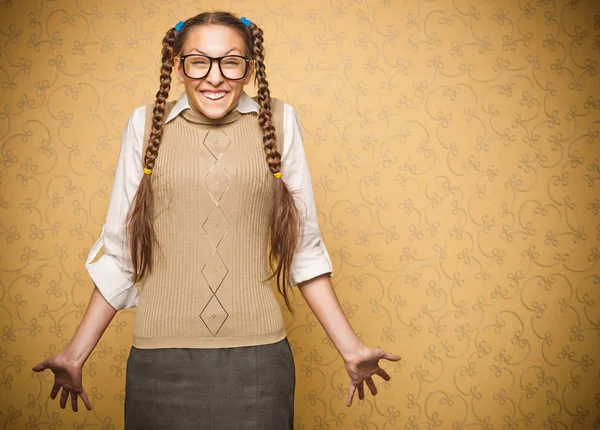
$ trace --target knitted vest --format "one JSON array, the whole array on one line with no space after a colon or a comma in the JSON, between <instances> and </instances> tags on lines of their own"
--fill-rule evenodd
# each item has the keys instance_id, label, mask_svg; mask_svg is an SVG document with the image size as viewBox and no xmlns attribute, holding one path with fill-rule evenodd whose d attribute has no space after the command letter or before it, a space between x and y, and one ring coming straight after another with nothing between
<instances>
[{"instance_id":1,"label":"knitted vest","mask_svg":"<svg viewBox=\"0 0 600 430\"><path fill-rule=\"evenodd\" d=\"M242 114L236 111L214 121L188 108L166 125L152 175L154 202L154 227L157 241L153 254L153 269L143 280L134 326L134 346L140 348L213 348L236 347L273 343L285 338L285 333L281 311L268 277L267 253L274 178L268 169L262 142L263 135L255 113ZM278 148L282 154L283 132L283 102L272 99L273 120L277 133ZM153 106L147 106L144 152L147 144ZM168 103L166 117L175 103Z\"/></svg>"}]
</instances>

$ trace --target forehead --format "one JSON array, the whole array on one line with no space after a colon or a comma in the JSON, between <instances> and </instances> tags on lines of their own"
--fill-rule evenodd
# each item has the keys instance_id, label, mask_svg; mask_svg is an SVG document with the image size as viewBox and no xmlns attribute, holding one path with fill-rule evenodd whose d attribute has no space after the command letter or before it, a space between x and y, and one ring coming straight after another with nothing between
<instances>
[{"instance_id":1,"label":"forehead","mask_svg":"<svg viewBox=\"0 0 600 430\"><path fill-rule=\"evenodd\" d=\"M199 26L189 31L183 45L183 54L188 54L194 51L198 51L207 55L214 57L218 57L228 53L235 54L242 54L245 52L243 39L235 30L225 26L208 24Z\"/></svg>"}]
</instances>

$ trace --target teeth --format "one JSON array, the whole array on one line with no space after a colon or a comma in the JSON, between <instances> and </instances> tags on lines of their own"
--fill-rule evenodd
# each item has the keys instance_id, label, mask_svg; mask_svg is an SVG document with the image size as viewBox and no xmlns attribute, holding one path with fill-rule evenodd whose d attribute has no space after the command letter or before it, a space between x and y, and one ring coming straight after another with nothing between
<instances>
[{"instance_id":1,"label":"teeth","mask_svg":"<svg viewBox=\"0 0 600 430\"><path fill-rule=\"evenodd\" d=\"M208 98L212 100L216 100L220 99L224 97L226 93L224 92L217 93L203 92L203 95Z\"/></svg>"}]
</instances>

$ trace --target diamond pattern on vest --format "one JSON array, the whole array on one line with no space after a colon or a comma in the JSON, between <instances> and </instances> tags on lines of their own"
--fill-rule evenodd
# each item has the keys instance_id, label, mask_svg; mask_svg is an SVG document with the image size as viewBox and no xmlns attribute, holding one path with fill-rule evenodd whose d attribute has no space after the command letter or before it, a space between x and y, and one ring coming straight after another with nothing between
<instances>
[{"instance_id":1,"label":"diamond pattern on vest","mask_svg":"<svg viewBox=\"0 0 600 430\"><path fill-rule=\"evenodd\" d=\"M202 182L212 198L214 207L202 226L210 240L213 250L212 254L201 271L212 293L211 297L199 316L213 336L217 336L219 331L229 316L216 295L218 290L229 271L219 253L219 246L230 225L219 205L220 200L231 184L232 180L218 160L229 146L231 142L228 136L221 130L212 130L207 133L203 143L215 159L212 167Z\"/></svg>"},{"instance_id":2,"label":"diamond pattern on vest","mask_svg":"<svg viewBox=\"0 0 600 430\"><path fill-rule=\"evenodd\" d=\"M217 336L219 331L229 316L215 295L213 295L200 315L201 318L213 336Z\"/></svg>"},{"instance_id":3,"label":"diamond pattern on vest","mask_svg":"<svg viewBox=\"0 0 600 430\"><path fill-rule=\"evenodd\" d=\"M221 165L217 163L218 164L214 165L210 172L206 177L203 182L206 187L215 201L218 202L229 186L231 184L232 180L225 170Z\"/></svg>"},{"instance_id":4,"label":"diamond pattern on vest","mask_svg":"<svg viewBox=\"0 0 600 430\"><path fill-rule=\"evenodd\" d=\"M228 147L231 142L228 136L221 130L212 130L205 136L204 144L214 157L218 160Z\"/></svg>"},{"instance_id":5,"label":"diamond pattern on vest","mask_svg":"<svg viewBox=\"0 0 600 430\"><path fill-rule=\"evenodd\" d=\"M213 293L217 293L217 291L228 272L228 270L220 256L218 252L215 251L212 255L202 271L202 273L206 280Z\"/></svg>"},{"instance_id":6,"label":"diamond pattern on vest","mask_svg":"<svg viewBox=\"0 0 600 430\"><path fill-rule=\"evenodd\" d=\"M217 206L215 206L203 225L205 231L209 237L212 244L215 249L217 248L219 243L223 236L226 232L229 227L229 224L226 218L221 209Z\"/></svg>"}]
</instances>

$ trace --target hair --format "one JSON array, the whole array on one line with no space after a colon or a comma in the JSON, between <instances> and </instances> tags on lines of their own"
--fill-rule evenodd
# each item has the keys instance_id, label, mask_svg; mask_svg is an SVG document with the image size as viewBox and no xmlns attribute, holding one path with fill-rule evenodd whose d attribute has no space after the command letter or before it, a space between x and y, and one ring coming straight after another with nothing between
<instances>
[{"instance_id":1,"label":"hair","mask_svg":"<svg viewBox=\"0 0 600 430\"><path fill-rule=\"evenodd\" d=\"M201 25L221 25L232 29L238 33L244 42L246 53L254 62L254 80L257 87L257 96L259 107L258 121L263 133L263 144L268 168L272 174L280 172L281 164L281 155L278 151L275 130L272 119L271 98L266 74L263 32L254 22L247 26L233 14L226 12L205 12L186 20L179 32L172 28L167 31L162 42L162 65L160 71L160 86L156 95L149 138L143 162L145 168L153 170L162 139L165 117L165 106L171 86L171 75L174 65L174 59L180 54L189 31ZM292 194L283 181L279 179L274 183L274 198L269 227L270 237L270 244L268 256L269 266L272 272L266 280L276 279L278 289L285 301L287 308L291 310L287 286L292 262L300 233L301 217ZM156 238L153 226L154 203L151 176L144 173L127 218L127 226L133 270L133 281L138 282L153 269L153 248L156 243Z\"/></svg>"}]
</instances>

